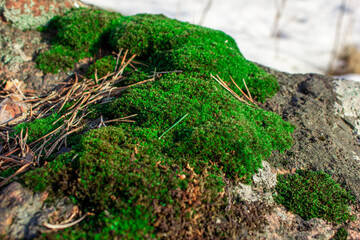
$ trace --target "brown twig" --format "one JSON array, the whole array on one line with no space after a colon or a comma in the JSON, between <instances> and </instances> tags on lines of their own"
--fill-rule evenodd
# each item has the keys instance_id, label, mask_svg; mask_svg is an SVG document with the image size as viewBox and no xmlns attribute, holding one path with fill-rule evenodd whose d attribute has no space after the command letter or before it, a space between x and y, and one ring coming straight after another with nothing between
<instances>
[{"instance_id":1,"label":"brown twig","mask_svg":"<svg viewBox=\"0 0 360 240\"><path fill-rule=\"evenodd\" d=\"M8 177L0 183L0 187L3 187L6 183L19 174L25 171L32 163L30 162L31 163L27 163L17 170L15 173Z\"/></svg>"}]
</instances>

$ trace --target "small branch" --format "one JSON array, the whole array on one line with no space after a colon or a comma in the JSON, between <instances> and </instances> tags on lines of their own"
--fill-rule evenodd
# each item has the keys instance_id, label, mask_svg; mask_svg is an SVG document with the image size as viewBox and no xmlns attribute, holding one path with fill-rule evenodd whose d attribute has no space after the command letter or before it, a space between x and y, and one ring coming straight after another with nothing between
<instances>
[{"instance_id":1,"label":"small branch","mask_svg":"<svg viewBox=\"0 0 360 240\"><path fill-rule=\"evenodd\" d=\"M204 9L200 20L198 24L199 25L203 25L203 24L210 9L212 4L213 0L208 0L208 1Z\"/></svg>"},{"instance_id":2,"label":"small branch","mask_svg":"<svg viewBox=\"0 0 360 240\"><path fill-rule=\"evenodd\" d=\"M48 223L44 223L44 226L50 229L63 229L71 227L79 223L85 219L87 215L90 215L88 214L89 213L85 214L80 218L77 220L70 223L64 224L60 224L56 225Z\"/></svg>"}]
</instances>

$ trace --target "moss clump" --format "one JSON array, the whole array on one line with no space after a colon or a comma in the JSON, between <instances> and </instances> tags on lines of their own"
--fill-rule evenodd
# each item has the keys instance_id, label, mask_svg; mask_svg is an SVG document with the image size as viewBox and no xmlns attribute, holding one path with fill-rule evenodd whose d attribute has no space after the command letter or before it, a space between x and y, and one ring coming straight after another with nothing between
<instances>
[{"instance_id":1,"label":"moss clump","mask_svg":"<svg viewBox=\"0 0 360 240\"><path fill-rule=\"evenodd\" d=\"M274 199L279 203L284 205L286 208L302 217L303 219L308 220L312 218L321 218L332 222L339 223L354 219L350 214L348 204L356 199L352 195L343 189L327 174L323 172L318 172L297 170L296 174L290 175L279 175L276 187L277 194Z\"/></svg>"},{"instance_id":2,"label":"moss clump","mask_svg":"<svg viewBox=\"0 0 360 240\"><path fill-rule=\"evenodd\" d=\"M89 216L89 220L85 221L74 227L66 229L62 232L54 232L43 236L43 239L105 239L115 239L121 237L121 239L132 239L136 240L147 239L155 239L155 234L153 234L154 228L148 224L152 219L147 210L141 206L137 206L133 209L120 209L116 211L111 210L109 211L103 212L97 216Z\"/></svg>"},{"instance_id":3,"label":"moss clump","mask_svg":"<svg viewBox=\"0 0 360 240\"><path fill-rule=\"evenodd\" d=\"M65 47L61 45L54 45L50 50L43 53L38 56L36 60L37 66L40 69L45 73L50 73L48 72L54 73L58 72L61 68L61 70L71 69L77 61L78 60L75 55L74 52Z\"/></svg>"},{"instance_id":4,"label":"moss clump","mask_svg":"<svg viewBox=\"0 0 360 240\"><path fill-rule=\"evenodd\" d=\"M197 77L210 79L210 74L219 75L224 81L229 81L231 76L241 88L246 91L243 80L245 80L252 95L256 97L258 101L263 101L267 98L272 96L278 91L278 84L275 77L266 73L256 65L246 60L239 50L234 39L222 32L190 24L167 18L162 15L153 15L142 14L134 16L119 18L110 33L109 43L114 49L123 48L130 49L131 52L138 55L152 64L152 67L160 71L182 70L196 75ZM233 84L233 89L237 94L241 95L241 93Z\"/></svg>"},{"instance_id":5,"label":"moss clump","mask_svg":"<svg viewBox=\"0 0 360 240\"><path fill-rule=\"evenodd\" d=\"M50 186L54 193L73 196L77 202L90 211L100 214L94 221L100 221L99 229L91 229L91 232L83 231L67 232L61 233L73 236L85 234L87 238L101 235L126 237L130 236L135 239L140 239L146 236L151 236L153 231L152 223L155 217L154 201L163 206L174 204L175 209L179 209L179 203L174 203L172 191L185 189L190 179L180 179L176 176L184 172L179 168L158 168L159 162L162 162L163 158L152 145L148 144L136 136L144 136L144 131L137 128L105 127L100 129L90 131L84 136L75 150L69 153L62 155L46 166L33 172L27 173L23 178L25 185L30 186L39 191L43 191ZM111 212L104 216L103 210ZM87 229L86 224L82 229ZM170 162L175 164L174 159ZM93 227L90 219L89 224Z\"/></svg>"},{"instance_id":6,"label":"moss clump","mask_svg":"<svg viewBox=\"0 0 360 240\"><path fill-rule=\"evenodd\" d=\"M245 91L244 79L251 93L257 100L262 102L276 93L278 89L278 84L274 76L268 74L257 66L245 59L239 50L233 38L220 31L217 31L167 18L161 15L152 15L144 14L127 17L123 17L119 14L96 10L76 9L69 12L65 16L55 19L49 26L57 30L57 34L53 41L53 48L48 52L42 53L37 59L38 67L45 72L55 72L60 69L64 70L71 67L75 62L84 57L91 57L101 46L117 52L121 48L130 49L131 53L138 55L149 64L151 70L156 68L160 71L180 70L194 74L199 78L211 79L209 74L218 75L228 82L233 77L238 86ZM238 95L242 94L233 84L233 89Z\"/></svg>"},{"instance_id":7,"label":"moss clump","mask_svg":"<svg viewBox=\"0 0 360 240\"><path fill-rule=\"evenodd\" d=\"M65 70L73 68L73 64L82 58L87 57L91 57L97 52L100 47L105 46L102 41L113 21L121 16L120 14L110 12L103 10L91 10L83 8L79 8L77 9L73 9L61 17L55 17L47 29L52 31L56 30L56 36L52 41L53 45L49 51L40 54L36 60L38 67L46 73L50 72L55 73L61 70Z\"/></svg>"}]
</instances>

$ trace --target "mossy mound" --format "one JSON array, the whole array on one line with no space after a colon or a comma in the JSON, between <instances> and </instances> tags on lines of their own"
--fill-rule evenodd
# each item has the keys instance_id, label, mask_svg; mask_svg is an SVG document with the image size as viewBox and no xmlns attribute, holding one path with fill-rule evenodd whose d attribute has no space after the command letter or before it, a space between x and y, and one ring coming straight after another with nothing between
<instances>
[{"instance_id":1,"label":"mossy mound","mask_svg":"<svg viewBox=\"0 0 360 240\"><path fill-rule=\"evenodd\" d=\"M159 15L142 14L128 17L123 17L119 14L98 10L74 9L62 17L54 18L47 30L56 30L57 34L53 41L53 47L47 52L40 54L36 61L39 68L46 72L55 72L60 69L66 70L81 58L90 57L96 53L101 47L116 51L122 48L129 49L131 53L139 55L149 66L152 71L155 67L158 71L165 71L180 70L194 74L201 78L210 78L210 74L218 75L226 81L230 81L231 76L242 90L246 91L244 80L254 98L262 102L267 98L272 96L278 91L278 84L275 77L266 73L253 63L248 61L243 57L236 44L234 39L222 32L182 22ZM242 95L239 89L232 87L237 94Z\"/></svg>"},{"instance_id":2,"label":"mossy mound","mask_svg":"<svg viewBox=\"0 0 360 240\"><path fill-rule=\"evenodd\" d=\"M238 101L213 79L210 74L218 75L228 81L231 76L245 92L244 79L251 93L257 100L262 101L276 93L278 86L275 78L244 58L232 38L221 32L169 19L159 15L140 15L129 17L120 17L104 12L80 9L72 11L54 22L59 34L53 43L76 52L75 60L97 48L99 41L104 44L108 43L112 50L129 49L131 53L136 53L144 64L138 71L127 77L129 83L155 76L151 71L156 67L158 71L171 71L147 83L129 88L110 104L92 106L96 116L111 119L137 114L135 124L124 124L92 130L85 134L71 152L61 155L44 167L26 174L23 179L26 184L37 190L49 189L55 194L64 194L73 198L83 209L98 214L76 227L76 231L66 230L61 237L108 238L119 237L137 239L166 236L184 238L209 230L197 238L220 238L227 239L239 233L248 225L240 224L244 219L238 213L246 210L238 206L226 213L227 194L218 194L224 191L225 182L239 180L249 183L253 175L273 150L283 151L292 145L291 133L294 127L275 114ZM97 61L89 71L89 77L96 67L98 72L105 72L114 67L114 60L110 55ZM100 16L105 16L105 25L96 33L88 32L90 25ZM230 220L214 227L215 216L225 217ZM82 20L86 27L80 27L77 34L75 24ZM122 228L118 225L127 221L133 225ZM82 35L78 44L73 36ZM261 206L264 212L268 207ZM140 227L146 230L139 232ZM176 126L168 131L177 122Z\"/></svg>"},{"instance_id":3,"label":"mossy mound","mask_svg":"<svg viewBox=\"0 0 360 240\"><path fill-rule=\"evenodd\" d=\"M54 17L47 28L43 31L55 31L56 35L52 40L52 46L50 50L39 55L36 60L38 67L46 73L50 72L55 73L61 70L73 69L74 62L75 63L82 58L91 57L99 51L99 48L103 47L102 41L107 32L110 27L112 22L121 16L121 14L100 10L91 10L83 8L79 8L77 9L73 9L61 17Z\"/></svg>"},{"instance_id":4,"label":"mossy mound","mask_svg":"<svg viewBox=\"0 0 360 240\"><path fill-rule=\"evenodd\" d=\"M294 175L279 175L276 187L277 194L274 199L286 207L286 208L302 217L303 219L308 220L312 218L321 218L332 222L341 223L349 220L353 220L353 217L350 213L348 203L353 202L356 198L340 187L340 185L333 180L330 175L323 172L316 172L305 170L298 170Z\"/></svg>"},{"instance_id":5,"label":"mossy mound","mask_svg":"<svg viewBox=\"0 0 360 240\"><path fill-rule=\"evenodd\" d=\"M110 118L117 118L136 113L137 126L147 128L155 134L155 140L160 142L163 153L173 158L177 158L180 165L185 166L191 158L192 164L198 173L212 161L214 163L232 178L243 177L250 178L261 165L261 161L270 155L272 150L277 149L281 151L291 146L292 141L289 133L294 129L291 125L285 122L277 115L241 103L228 93L214 81L206 80L187 74L172 73L151 84L139 86L130 90L122 97L117 99L108 107L103 109L102 114ZM161 139L156 139L185 114L189 114L185 119Z\"/></svg>"},{"instance_id":6,"label":"mossy mound","mask_svg":"<svg viewBox=\"0 0 360 240\"><path fill-rule=\"evenodd\" d=\"M246 92L243 79L249 88L250 92L260 101L264 101L265 99L274 95L278 89L278 84L274 76L268 74L251 62L247 61L240 52L234 39L222 32L190 24L167 18L162 15L157 15L139 14L141 15L119 18L115 28L111 30L109 42L111 46L116 49L123 48L130 49L131 52L139 55L159 71L164 71L181 70L193 74L201 78L209 78L211 74L218 75L223 79L230 82L230 77L234 78L235 82ZM234 91L241 96L240 91L234 87Z\"/></svg>"}]
</instances>

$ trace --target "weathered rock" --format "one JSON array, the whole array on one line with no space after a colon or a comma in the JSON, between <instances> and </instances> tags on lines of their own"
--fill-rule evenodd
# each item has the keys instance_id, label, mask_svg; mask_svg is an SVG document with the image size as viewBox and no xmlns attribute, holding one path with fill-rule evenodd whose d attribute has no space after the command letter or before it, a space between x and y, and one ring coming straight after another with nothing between
<instances>
[{"instance_id":1,"label":"weathered rock","mask_svg":"<svg viewBox=\"0 0 360 240\"><path fill-rule=\"evenodd\" d=\"M44 227L44 223L49 221L50 216L56 215L57 219L65 218L66 219L72 214L74 206L63 199L57 200L52 206L47 206L44 202L47 198L48 194L47 192L41 193L34 193L28 189L24 188L18 182L13 182L3 189L0 193L0 236L7 236L12 239L30 239L39 235L39 233L47 231L48 229Z\"/></svg>"},{"instance_id":2,"label":"weathered rock","mask_svg":"<svg viewBox=\"0 0 360 240\"><path fill-rule=\"evenodd\" d=\"M240 183L233 188L232 193L232 197L238 202L245 202L247 206L248 204L258 203L253 206L261 206L263 203L269 205L271 209L264 218L266 219L266 223L261 231L245 231L240 239L265 240L277 240L281 239L285 240L302 239L310 240L323 239L332 239L332 238L341 226L326 221L321 219L315 218L308 220L304 220L299 216L289 211L285 207L274 202L271 192L267 191L275 186L276 182L276 169L271 169L270 165L265 160L263 163L263 169L253 176L254 181L252 185L245 185ZM345 227L349 233L348 239L360 239L360 217L359 204L351 205L351 213L358 218L354 221L350 222L348 226Z\"/></svg>"},{"instance_id":3,"label":"weathered rock","mask_svg":"<svg viewBox=\"0 0 360 240\"><path fill-rule=\"evenodd\" d=\"M358 202L360 199L360 147L351 127L343 118L336 114L335 102L342 104L334 89L335 87L334 78L315 74L292 74L284 73L265 68L269 72L276 75L280 85L280 92L262 106L266 109L275 112L297 127L292 135L294 139L294 145L287 151L283 154L274 153L269 160L270 164L277 168L289 170L296 169L306 169L316 171L322 170L329 175L343 187L350 191L356 197Z\"/></svg>"},{"instance_id":4,"label":"weathered rock","mask_svg":"<svg viewBox=\"0 0 360 240\"><path fill-rule=\"evenodd\" d=\"M253 183L254 183L256 187L261 187L267 190L271 189L275 187L277 182L277 174L273 171L272 170L269 163L266 161L264 161L262 162L263 168L258 170L258 173L254 174L252 178L253 178Z\"/></svg>"},{"instance_id":5,"label":"weathered rock","mask_svg":"<svg viewBox=\"0 0 360 240\"><path fill-rule=\"evenodd\" d=\"M48 92L53 89L57 82L62 81L68 77L67 73L61 72L57 74L50 74L44 75L42 71L36 68L35 58L40 51L49 47L50 45L49 41L50 36L41 33L35 30L30 30L24 31L14 28L8 24L0 24L0 81L10 81L10 79L18 79L26 83L28 89L34 90L39 94L43 94Z\"/></svg>"},{"instance_id":6,"label":"weathered rock","mask_svg":"<svg viewBox=\"0 0 360 240\"><path fill-rule=\"evenodd\" d=\"M43 25L47 23L50 19L56 15L60 15L72 8L81 5L80 1L72 0L0 0L0 10L1 18L3 21L11 23L15 27L23 30L28 29L32 29Z\"/></svg>"}]
</instances>

